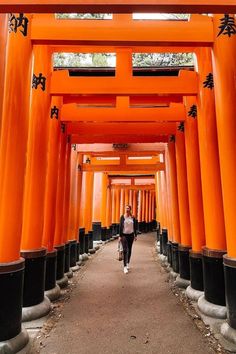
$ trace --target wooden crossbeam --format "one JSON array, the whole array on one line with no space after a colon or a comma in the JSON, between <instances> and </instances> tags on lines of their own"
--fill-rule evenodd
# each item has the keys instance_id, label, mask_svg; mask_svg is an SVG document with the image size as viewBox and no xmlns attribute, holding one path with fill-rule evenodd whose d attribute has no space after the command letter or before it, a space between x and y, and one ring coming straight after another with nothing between
<instances>
[{"instance_id":1,"label":"wooden crossbeam","mask_svg":"<svg viewBox=\"0 0 236 354\"><path fill-rule=\"evenodd\" d=\"M123 164L115 165L96 165L82 164L81 169L81 171L88 172L111 172L124 171L127 173L133 172L137 173L144 172L150 173L148 172L156 172L162 170L164 170L166 164L158 162L160 163L154 164L148 164L142 165L138 164L136 165L125 165L127 164L121 165Z\"/></svg>"},{"instance_id":2,"label":"wooden crossbeam","mask_svg":"<svg viewBox=\"0 0 236 354\"><path fill-rule=\"evenodd\" d=\"M86 145L82 144L78 144L76 147L78 152L84 154L94 154L94 155L98 154L98 156L109 156L109 153L111 157L118 153L119 155L124 154L128 155L133 154L137 154L141 157L140 153L149 154L153 154L162 153L162 155L165 151L165 144L159 143L153 143L147 144L128 144L127 148L123 150L120 149L116 150L112 144L90 144Z\"/></svg>"},{"instance_id":3,"label":"wooden crossbeam","mask_svg":"<svg viewBox=\"0 0 236 354\"><path fill-rule=\"evenodd\" d=\"M94 45L120 46L127 45L125 46L144 45L142 46L152 45L157 47L168 46L188 46L192 47L201 46L210 46L213 42L213 31L212 20L210 17L199 15L192 15L190 21L144 20L133 20L131 16L124 15L120 15L111 20L65 20L56 19L54 15L36 15L33 20L31 32L31 37L34 44L45 44L49 45L53 44Z\"/></svg>"},{"instance_id":4,"label":"wooden crossbeam","mask_svg":"<svg viewBox=\"0 0 236 354\"><path fill-rule=\"evenodd\" d=\"M89 134L87 135L86 135L75 134L71 135L71 143L74 144L93 144L104 143L108 144L119 143L165 143L169 140L168 136L164 135L149 135L145 136L141 135L116 135L112 134L106 135L93 135L93 136Z\"/></svg>"},{"instance_id":5,"label":"wooden crossbeam","mask_svg":"<svg viewBox=\"0 0 236 354\"><path fill-rule=\"evenodd\" d=\"M65 69L60 71L54 71L52 75L51 84L51 94L60 96L67 95L89 95L93 94L108 95L148 95L152 94L167 95L174 95L192 96L197 94L198 90L198 77L196 72L184 70L180 71L178 77L109 77L85 77L73 77L69 76L69 72Z\"/></svg>"},{"instance_id":6,"label":"wooden crossbeam","mask_svg":"<svg viewBox=\"0 0 236 354\"><path fill-rule=\"evenodd\" d=\"M102 135L106 136L113 135L118 135L131 136L133 135L150 136L154 134L159 135L168 135L175 134L176 130L176 123L127 123L123 124L115 123L103 123L105 124L100 123L94 124L96 123L67 123L67 134L80 134L81 136L86 135L96 136L97 135Z\"/></svg>"},{"instance_id":7,"label":"wooden crossbeam","mask_svg":"<svg viewBox=\"0 0 236 354\"><path fill-rule=\"evenodd\" d=\"M111 185L111 189L121 189L121 188L125 190L125 189L132 190L142 190L155 191L155 184L147 185L126 185L118 184L116 185Z\"/></svg>"},{"instance_id":8,"label":"wooden crossbeam","mask_svg":"<svg viewBox=\"0 0 236 354\"><path fill-rule=\"evenodd\" d=\"M236 5L235 0L154 0L76 0L0 0L0 11L4 13L9 12L43 13L69 12L76 13L121 13L144 12L184 13L236 13Z\"/></svg>"},{"instance_id":9,"label":"wooden crossbeam","mask_svg":"<svg viewBox=\"0 0 236 354\"><path fill-rule=\"evenodd\" d=\"M63 98L63 102L65 105L74 103L79 104L81 108L85 108L87 105L102 106L106 105L107 106L114 107L116 103L117 96L108 94L104 95L98 95L87 95L86 96L80 95L81 96L75 95L65 95ZM182 103L183 99L181 95L174 95L162 96L157 94L155 95L142 96L136 95L130 96L130 104L134 106L151 105L167 105L171 103Z\"/></svg>"},{"instance_id":10,"label":"wooden crossbeam","mask_svg":"<svg viewBox=\"0 0 236 354\"><path fill-rule=\"evenodd\" d=\"M149 122L147 121L166 122L175 122L184 121L186 115L185 108L183 104L172 104L168 107L163 107L153 108L149 107L145 108L141 108L129 107L128 104L115 107L105 108L84 108L79 106L75 104L68 104L63 106L61 112L61 120L65 122L71 121L72 122L89 122L93 121L100 122L123 122L128 121L132 122L141 121Z\"/></svg>"}]
</instances>

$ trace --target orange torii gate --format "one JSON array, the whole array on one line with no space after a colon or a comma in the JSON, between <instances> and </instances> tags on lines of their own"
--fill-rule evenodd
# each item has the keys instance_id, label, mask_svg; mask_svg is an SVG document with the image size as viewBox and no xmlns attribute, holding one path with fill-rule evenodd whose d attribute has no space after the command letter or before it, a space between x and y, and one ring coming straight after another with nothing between
<instances>
[{"instance_id":1,"label":"orange torii gate","mask_svg":"<svg viewBox=\"0 0 236 354\"><path fill-rule=\"evenodd\" d=\"M72 0L68 1L62 0L41 0L40 2L36 0L0 0L0 10L3 12L22 12L35 13L39 12L44 13L64 12L93 13L105 13L109 12L114 13L150 12L181 13L225 13L230 12L234 13L236 6L234 0L226 0L223 4L221 0L173 0L127 0L125 3L117 0L90 0L85 2L84 0Z\"/></svg>"},{"instance_id":2,"label":"orange torii gate","mask_svg":"<svg viewBox=\"0 0 236 354\"><path fill-rule=\"evenodd\" d=\"M71 245L76 247L75 232L79 224L79 210L75 212L73 232L69 232L68 224L72 214L69 193L70 185L77 186L75 199L87 201L88 211L83 214L83 222L88 232L92 218L94 175L91 166L83 173L76 168L83 163L76 151L71 150L71 143L87 143L168 142L164 156L165 171L161 168L156 174L157 202L162 231L162 237L165 253L168 234L168 251L172 250L174 270L180 274L179 281L187 285L191 279L188 295L196 298L201 295L198 305L202 312L225 318L228 311L228 323L223 323L222 332L228 338L236 328L235 317L235 283L230 280L235 277L235 263L236 253L234 232L236 227L235 208L236 190L235 185L236 169L235 141L236 137L235 108L236 89L234 80L236 73L235 0L218 1L196 0L127 0L125 4L112 0L82 2L78 0L62 1L32 1L0 0L0 11L20 12L19 16L11 15L10 20L23 21L24 12L29 13L27 33L19 26L10 32L6 39L6 27L1 27L2 41L7 40L7 46L0 44L3 51L1 65L6 67L0 78L4 93L1 120L0 163L0 283L6 291L1 292L1 304L0 341L4 343L19 335L19 351L27 342L27 336L21 330L21 311L23 280L23 270L25 266L24 303L24 319L28 319L29 307L42 304L49 311L50 305L47 299L43 299L45 262L47 252L46 290L56 290L56 279L49 277L50 271L55 274L55 268L57 263L57 279L60 285L68 279L64 275L65 271L69 275L69 249ZM180 129L176 130L177 124L170 122L140 122L136 124L140 131L135 136L133 123L127 123L127 133L113 122L75 122L60 126L63 103L94 102L109 102L112 106L119 100L117 96L129 96L130 102L181 103L186 109ZM58 22L52 21L52 37L49 30L50 23L46 23L47 33L43 32L41 38L37 26L45 16L32 16L30 12L44 12L71 11L109 11L130 13L135 10L185 11L221 14L211 17L195 15L189 21L148 24L136 23L127 15L114 16L115 29L110 37L105 30L109 24L97 23L93 33L86 22L65 21L64 32L58 29ZM117 54L117 65L115 78L88 78L70 77L67 70L52 72L51 55L55 48L63 48L67 44L90 48L94 45L93 53L101 48L113 48ZM131 51L147 46L149 53L158 43L163 46L175 46L173 50L189 47L197 56L198 72L180 71L179 77L132 77ZM113 200L115 220L118 216L120 192L106 194L108 177L106 173L102 176L103 208ZM142 217L148 219L148 206L153 197L148 193L140 193L143 204ZM86 38L74 32L72 40L64 35L84 26L86 30ZM118 32L126 33L121 18L127 22L127 42ZM102 215L108 227L111 221L110 215ZM159 33L150 33L152 28L159 28ZM9 326L4 323L5 317L9 319ZM32 57L34 53L34 65L32 69ZM201 275L204 268L204 283ZM86 188L81 191L82 182ZM32 269L32 262L37 267ZM204 27L202 31L197 26Z\"/></svg>"}]
</instances>

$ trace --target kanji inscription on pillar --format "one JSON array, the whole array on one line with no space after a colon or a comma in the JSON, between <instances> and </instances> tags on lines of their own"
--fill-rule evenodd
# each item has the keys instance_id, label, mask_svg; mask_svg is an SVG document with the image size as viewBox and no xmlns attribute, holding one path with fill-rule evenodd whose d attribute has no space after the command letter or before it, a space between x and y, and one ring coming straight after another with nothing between
<instances>
[{"instance_id":1,"label":"kanji inscription on pillar","mask_svg":"<svg viewBox=\"0 0 236 354\"><path fill-rule=\"evenodd\" d=\"M214 82L213 75L214 74L210 73L206 76L206 79L203 83L203 87L206 88L213 89L214 87Z\"/></svg>"},{"instance_id":2,"label":"kanji inscription on pillar","mask_svg":"<svg viewBox=\"0 0 236 354\"><path fill-rule=\"evenodd\" d=\"M191 117L196 118L197 116L197 106L196 105L192 105L190 108L189 113L188 111L188 116Z\"/></svg>"},{"instance_id":3,"label":"kanji inscription on pillar","mask_svg":"<svg viewBox=\"0 0 236 354\"><path fill-rule=\"evenodd\" d=\"M59 116L59 109L55 106L51 108L51 119L53 119L55 117L57 120Z\"/></svg>"},{"instance_id":4,"label":"kanji inscription on pillar","mask_svg":"<svg viewBox=\"0 0 236 354\"><path fill-rule=\"evenodd\" d=\"M177 129L182 132L184 132L184 122L181 122L178 126L178 128Z\"/></svg>"},{"instance_id":5,"label":"kanji inscription on pillar","mask_svg":"<svg viewBox=\"0 0 236 354\"><path fill-rule=\"evenodd\" d=\"M225 14L223 18L220 19L221 23L222 24L218 27L220 30L217 36L217 37L221 35L226 35L229 37L231 37L231 35L235 35L236 33L236 26L234 17L229 15L230 14Z\"/></svg>"},{"instance_id":6,"label":"kanji inscription on pillar","mask_svg":"<svg viewBox=\"0 0 236 354\"><path fill-rule=\"evenodd\" d=\"M42 73L39 73L39 76L37 76L34 74L33 73L32 88L37 89L38 89L39 84L41 87L42 91L45 91L46 87L46 77L44 77Z\"/></svg>"},{"instance_id":7,"label":"kanji inscription on pillar","mask_svg":"<svg viewBox=\"0 0 236 354\"><path fill-rule=\"evenodd\" d=\"M22 13L19 14L19 16L15 16L17 15L11 13L10 15L9 13L8 25L8 29L9 33L13 32L17 34L18 28L23 35L23 36L27 36L28 30L28 23L29 21L27 17Z\"/></svg>"}]
</instances>

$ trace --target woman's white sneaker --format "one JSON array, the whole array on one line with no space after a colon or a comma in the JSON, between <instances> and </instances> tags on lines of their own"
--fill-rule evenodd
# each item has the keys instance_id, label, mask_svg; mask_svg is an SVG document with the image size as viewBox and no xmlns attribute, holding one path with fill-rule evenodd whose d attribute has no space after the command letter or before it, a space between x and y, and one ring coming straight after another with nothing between
<instances>
[{"instance_id":1,"label":"woman's white sneaker","mask_svg":"<svg viewBox=\"0 0 236 354\"><path fill-rule=\"evenodd\" d=\"M126 266L124 268L124 273L127 274L128 272L128 270Z\"/></svg>"}]
</instances>

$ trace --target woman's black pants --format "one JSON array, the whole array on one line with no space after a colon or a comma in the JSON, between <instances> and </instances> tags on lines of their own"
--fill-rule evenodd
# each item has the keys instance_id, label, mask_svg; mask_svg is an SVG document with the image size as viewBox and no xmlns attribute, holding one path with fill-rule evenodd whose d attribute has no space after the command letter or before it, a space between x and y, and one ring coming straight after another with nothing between
<instances>
[{"instance_id":1,"label":"woman's black pants","mask_svg":"<svg viewBox=\"0 0 236 354\"><path fill-rule=\"evenodd\" d=\"M124 263L124 267L125 265L126 267L127 263L130 263L130 260L132 251L132 247L134 239L134 233L130 234L123 234L121 238L121 242L123 247Z\"/></svg>"}]
</instances>

